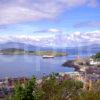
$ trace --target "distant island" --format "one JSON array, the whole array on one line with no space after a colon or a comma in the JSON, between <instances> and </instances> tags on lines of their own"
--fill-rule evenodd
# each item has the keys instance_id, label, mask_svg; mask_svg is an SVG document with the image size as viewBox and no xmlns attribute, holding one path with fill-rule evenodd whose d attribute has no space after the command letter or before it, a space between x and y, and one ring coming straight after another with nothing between
<instances>
[{"instance_id":1,"label":"distant island","mask_svg":"<svg viewBox=\"0 0 100 100\"><path fill-rule=\"evenodd\" d=\"M43 50L45 51L41 50L35 50L37 51L33 50L35 51L30 51L22 49L10 48L8 49L4 49L0 50L0 54L3 55L35 55L44 57L45 56L49 57L53 56L51 57L63 56L67 56L68 54L63 52L51 51L47 51Z\"/></svg>"}]
</instances>

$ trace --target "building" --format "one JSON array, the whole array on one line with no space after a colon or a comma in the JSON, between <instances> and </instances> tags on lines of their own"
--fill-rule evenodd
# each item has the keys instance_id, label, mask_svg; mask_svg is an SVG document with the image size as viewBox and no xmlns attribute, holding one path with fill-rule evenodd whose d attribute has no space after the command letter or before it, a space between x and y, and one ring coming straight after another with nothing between
<instances>
[{"instance_id":1,"label":"building","mask_svg":"<svg viewBox=\"0 0 100 100\"><path fill-rule=\"evenodd\" d=\"M91 57L90 61L90 65L100 65L100 61L94 61Z\"/></svg>"}]
</instances>

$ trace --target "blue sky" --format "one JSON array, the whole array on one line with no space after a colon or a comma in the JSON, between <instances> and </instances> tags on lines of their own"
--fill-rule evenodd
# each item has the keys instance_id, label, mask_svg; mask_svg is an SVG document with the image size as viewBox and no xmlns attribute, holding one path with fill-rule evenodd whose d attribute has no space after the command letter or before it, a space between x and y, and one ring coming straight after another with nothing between
<instances>
[{"instance_id":1,"label":"blue sky","mask_svg":"<svg viewBox=\"0 0 100 100\"><path fill-rule=\"evenodd\" d=\"M42 32L40 31L52 29L61 30L64 34L71 33L76 31L85 32L90 31L94 31L99 30L100 24L100 0L50 0L52 1L48 0L0 0L0 35L7 34L5 35L29 34L34 35L36 34L41 35L45 33L47 35L51 33L49 32ZM38 33L36 32L34 31L38 31ZM55 33L57 33L56 31Z\"/></svg>"},{"instance_id":2,"label":"blue sky","mask_svg":"<svg viewBox=\"0 0 100 100\"><path fill-rule=\"evenodd\" d=\"M100 0L0 0L0 43L3 42L14 41L21 42L30 43L34 45L53 46L55 46L55 43L58 47L60 43L60 46L74 46L78 44L84 45L89 44L100 43Z\"/></svg>"}]
</instances>

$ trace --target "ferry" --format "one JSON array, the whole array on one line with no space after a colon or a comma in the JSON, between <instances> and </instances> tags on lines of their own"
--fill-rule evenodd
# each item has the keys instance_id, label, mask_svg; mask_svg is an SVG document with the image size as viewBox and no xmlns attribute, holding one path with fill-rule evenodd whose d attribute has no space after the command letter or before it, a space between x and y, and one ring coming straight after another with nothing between
<instances>
[{"instance_id":1,"label":"ferry","mask_svg":"<svg viewBox=\"0 0 100 100\"><path fill-rule=\"evenodd\" d=\"M45 59L50 58L54 58L56 56L50 55L44 55L41 57Z\"/></svg>"},{"instance_id":2,"label":"ferry","mask_svg":"<svg viewBox=\"0 0 100 100\"><path fill-rule=\"evenodd\" d=\"M0 53L0 55L3 55L3 53Z\"/></svg>"}]
</instances>

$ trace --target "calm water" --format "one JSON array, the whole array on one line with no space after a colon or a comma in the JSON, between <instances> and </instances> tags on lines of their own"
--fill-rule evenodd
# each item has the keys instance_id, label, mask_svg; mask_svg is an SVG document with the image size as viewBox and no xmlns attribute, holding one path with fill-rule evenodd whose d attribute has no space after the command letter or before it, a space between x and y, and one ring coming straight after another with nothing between
<instances>
[{"instance_id":1,"label":"calm water","mask_svg":"<svg viewBox=\"0 0 100 100\"><path fill-rule=\"evenodd\" d=\"M55 57L54 59L50 58L52 59L43 59L43 58L39 56L29 55L13 55L15 56L11 55L0 55L0 78L11 77L19 77L24 76L29 77L33 75L34 75L38 78L42 77L44 74L47 75L53 72L70 72L75 70L73 68L63 67L62 65L65 61L69 60L74 59L78 56L76 55L71 55L64 57ZM88 56L86 55L88 54L84 55L82 54L82 57Z\"/></svg>"},{"instance_id":2,"label":"calm water","mask_svg":"<svg viewBox=\"0 0 100 100\"><path fill-rule=\"evenodd\" d=\"M53 59L44 59L41 57L40 56L26 55L25 56L21 55L14 56L10 55L0 55L0 78L9 77L13 77L28 76L36 75L38 78L44 75L45 74L47 75L53 72L67 72L74 71L74 69L65 67L62 67L62 65L67 59L71 59L74 57L69 56L71 57L57 57Z\"/></svg>"}]
</instances>

